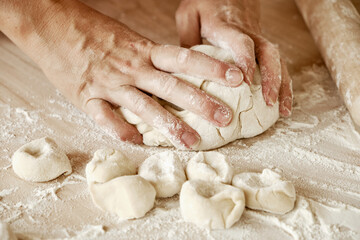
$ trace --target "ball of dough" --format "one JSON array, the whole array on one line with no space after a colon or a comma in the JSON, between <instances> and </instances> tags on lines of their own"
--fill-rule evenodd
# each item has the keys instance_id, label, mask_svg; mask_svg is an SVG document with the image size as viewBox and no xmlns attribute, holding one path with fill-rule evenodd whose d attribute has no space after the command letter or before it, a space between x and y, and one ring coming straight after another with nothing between
<instances>
[{"instance_id":1,"label":"ball of dough","mask_svg":"<svg viewBox=\"0 0 360 240\"><path fill-rule=\"evenodd\" d=\"M222 146L237 139L253 137L260 134L265 131L275 123L279 117L279 105L277 101L272 107L266 105L262 95L261 78L260 72L257 66L254 76L254 80L251 87L244 83L237 87L229 87L204 79L189 76L181 74L173 74L177 77L192 84L225 103L233 110L233 121L226 127L216 127L211 123L197 115L189 111L181 109L167 102L153 97L165 108L180 119L184 121L191 127L199 133L201 140L197 146L193 146L193 150L207 150L217 148ZM150 126L144 127L144 122L134 114L127 110L121 107L119 113L129 122L135 125L139 131L144 136L143 140L144 144L152 146L169 146L173 145L178 148L184 149L185 147L171 138L168 131L161 132L157 129L155 129ZM199 45L192 47L192 49L206 54L214 58L230 63L234 63L233 57L231 51L208 45Z\"/></svg>"},{"instance_id":2,"label":"ball of dough","mask_svg":"<svg viewBox=\"0 0 360 240\"><path fill-rule=\"evenodd\" d=\"M3 222L0 222L0 239L3 240L17 240L17 237L15 235L10 229L9 225Z\"/></svg>"},{"instance_id":3,"label":"ball of dough","mask_svg":"<svg viewBox=\"0 0 360 240\"><path fill-rule=\"evenodd\" d=\"M71 174L72 170L70 162L64 151L59 148L55 142L55 141L47 137L43 137L45 138L38 139L26 144L21 147L13 154L12 159L12 166L15 173L21 178L28 181L39 182L43 182L48 181L54 179L63 174L67 175Z\"/></svg>"},{"instance_id":4,"label":"ball of dough","mask_svg":"<svg viewBox=\"0 0 360 240\"><path fill-rule=\"evenodd\" d=\"M129 176L121 176L104 183L90 184L89 188L93 201L97 207L104 211L117 214L122 219L130 219L143 217L147 212L153 208L156 194L154 187L149 182L137 175L133 175Z\"/></svg>"},{"instance_id":5,"label":"ball of dough","mask_svg":"<svg viewBox=\"0 0 360 240\"><path fill-rule=\"evenodd\" d=\"M100 149L95 153L93 158L86 167L86 175L90 193L94 204L99 208L104 211L117 214L122 219L129 219L142 217L150 210L151 210L154 204L156 192L153 186L145 179L137 175L131 175L136 173L136 166L119 151L110 149Z\"/></svg>"},{"instance_id":6,"label":"ball of dough","mask_svg":"<svg viewBox=\"0 0 360 240\"><path fill-rule=\"evenodd\" d=\"M190 159L186 168L186 173L189 180L193 180L198 179L208 181L214 181L221 182L226 184L230 184L233 177L233 170L227 161L226 156L220 153L216 152L200 152Z\"/></svg>"},{"instance_id":7,"label":"ball of dough","mask_svg":"<svg viewBox=\"0 0 360 240\"><path fill-rule=\"evenodd\" d=\"M132 175L136 174L136 165L123 154L120 151L112 149L100 149L95 152L93 157L91 161L86 165L86 171L87 181L97 183L103 183L108 181L116 177L127 175Z\"/></svg>"},{"instance_id":8,"label":"ball of dough","mask_svg":"<svg viewBox=\"0 0 360 240\"><path fill-rule=\"evenodd\" d=\"M211 229L219 229L230 228L233 224L239 220L244 210L245 204L245 200L243 191L230 185L226 185L221 183L204 181L202 180L190 180L183 184L180 194L180 209L184 220L194 223L199 226Z\"/></svg>"},{"instance_id":9,"label":"ball of dough","mask_svg":"<svg viewBox=\"0 0 360 240\"><path fill-rule=\"evenodd\" d=\"M157 197L163 198L170 197L180 192L182 185L186 180L185 172L179 159L178 156L171 151L167 151L165 152L159 153L151 156L145 160L139 168L138 173L139 175L150 182L156 189Z\"/></svg>"},{"instance_id":10,"label":"ball of dough","mask_svg":"<svg viewBox=\"0 0 360 240\"><path fill-rule=\"evenodd\" d=\"M296 199L296 194L295 189L293 185L290 181L283 180L280 175L276 173L269 169L264 169L262 173L241 173L234 176L232 183L234 186L238 187L244 191L246 200L246 205L248 208L266 211L268 212L282 214L286 213L290 211L294 208L294 204Z\"/></svg>"}]
</instances>

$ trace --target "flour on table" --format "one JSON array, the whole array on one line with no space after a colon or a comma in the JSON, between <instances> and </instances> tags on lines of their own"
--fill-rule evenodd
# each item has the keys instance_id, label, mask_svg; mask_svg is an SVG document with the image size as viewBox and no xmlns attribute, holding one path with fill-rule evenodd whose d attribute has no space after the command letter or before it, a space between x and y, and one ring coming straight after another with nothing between
<instances>
[{"instance_id":1,"label":"flour on table","mask_svg":"<svg viewBox=\"0 0 360 240\"><path fill-rule=\"evenodd\" d=\"M273 213L283 214L290 211L294 208L294 204L296 199L296 194L295 189L292 183L281 178L279 174L269 169L264 169L262 173L254 173L246 172L235 175L232 181L232 184L237 187L238 187L244 191L246 200L246 206L251 209L262 210Z\"/></svg>"},{"instance_id":2,"label":"flour on table","mask_svg":"<svg viewBox=\"0 0 360 240\"><path fill-rule=\"evenodd\" d=\"M245 207L245 198L242 190L233 186L211 181L195 180L190 180L183 184L180 194L180 209L184 220L194 223L199 226L211 229L222 229L229 228L240 219Z\"/></svg>"},{"instance_id":3,"label":"flour on table","mask_svg":"<svg viewBox=\"0 0 360 240\"><path fill-rule=\"evenodd\" d=\"M104 211L117 214L122 219L130 219L142 217L153 207L155 199L156 192L153 186L146 180L136 174L136 169L129 159L128 159L119 151L107 149L101 149L96 152L93 158L88 164L86 168L86 175L91 196L94 203L97 207Z\"/></svg>"},{"instance_id":4,"label":"flour on table","mask_svg":"<svg viewBox=\"0 0 360 240\"><path fill-rule=\"evenodd\" d=\"M38 139L26 144L21 147L13 154L12 159L12 166L15 173L21 178L28 181L39 182L44 182L49 181L58 177L63 174L68 175L72 173L72 168L69 160L64 151L61 150L57 145L54 140L44 137L45 138Z\"/></svg>"},{"instance_id":5,"label":"flour on table","mask_svg":"<svg viewBox=\"0 0 360 240\"><path fill-rule=\"evenodd\" d=\"M253 84L249 87L245 82L238 87L233 88L224 86L210 81L181 74L174 74L175 76L192 84L227 104L233 110L233 121L226 127L217 127L205 120L190 111L174 108L174 106L164 101L159 101L167 110L185 122L200 134L201 140L197 146L193 147L193 150L207 150L217 148L237 139L253 137L260 134L265 131L275 123L279 117L279 107L278 102L272 107L266 105L262 95L261 78L258 67L255 72ZM144 136L143 140L144 144L151 146L174 146L178 148L184 148L172 139L168 132L161 132L144 123L139 117L127 110L121 107L119 111L128 122L135 125L139 131ZM192 47L192 49L206 54L214 58L230 63L234 63L231 52L227 50L208 45L199 45Z\"/></svg>"},{"instance_id":6,"label":"flour on table","mask_svg":"<svg viewBox=\"0 0 360 240\"><path fill-rule=\"evenodd\" d=\"M165 151L151 156L144 161L139 168L138 173L139 175L150 182L155 188L157 193L157 197L165 198L167 197L171 197L180 192L182 185L186 180L185 172L182 166L181 162L178 157L174 152L170 151Z\"/></svg>"},{"instance_id":7,"label":"flour on table","mask_svg":"<svg viewBox=\"0 0 360 240\"><path fill-rule=\"evenodd\" d=\"M195 156L191 158L187 165L186 169L186 173L189 180L193 180L198 179L206 181L216 181L227 184L231 184L233 176L233 170L227 161L227 156L217 152L198 152Z\"/></svg>"}]
</instances>

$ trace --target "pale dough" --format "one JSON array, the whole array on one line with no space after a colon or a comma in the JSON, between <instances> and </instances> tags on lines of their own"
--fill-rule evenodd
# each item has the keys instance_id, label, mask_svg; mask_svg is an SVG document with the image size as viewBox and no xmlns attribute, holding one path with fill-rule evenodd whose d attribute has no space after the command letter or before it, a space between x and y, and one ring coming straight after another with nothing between
<instances>
[{"instance_id":1,"label":"pale dough","mask_svg":"<svg viewBox=\"0 0 360 240\"><path fill-rule=\"evenodd\" d=\"M14 233L10 230L10 228L8 224L3 222L0 222L0 239L3 240L17 240L17 238Z\"/></svg>"},{"instance_id":2,"label":"pale dough","mask_svg":"<svg viewBox=\"0 0 360 240\"><path fill-rule=\"evenodd\" d=\"M108 181L116 177L127 175L136 175L136 165L123 154L120 151L112 149L100 149L95 152L93 157L91 161L87 164L86 169L87 181L97 183L103 183Z\"/></svg>"},{"instance_id":3,"label":"pale dough","mask_svg":"<svg viewBox=\"0 0 360 240\"><path fill-rule=\"evenodd\" d=\"M174 74L175 76L191 83L199 88L216 97L228 105L233 111L233 119L229 126L225 127L217 127L193 113L186 110L177 109L171 104L156 98L166 109L178 117L183 120L200 134L201 140L197 146L193 147L193 150L207 150L216 148L224 145L237 139L252 137L262 133L275 123L279 117L279 107L278 102L272 107L267 106L263 98L261 84L261 75L257 67L254 77L254 82L250 87L245 83L235 88L227 87L207 80L179 74ZM181 144L171 139L168 132L160 132L145 123L134 114L122 107L118 110L128 122L134 124L142 135L144 144L151 146L174 146L178 148L185 148ZM192 47L192 49L206 54L217 59L230 63L234 63L233 57L231 51L208 45L200 45Z\"/></svg>"},{"instance_id":4,"label":"pale dough","mask_svg":"<svg viewBox=\"0 0 360 240\"><path fill-rule=\"evenodd\" d=\"M101 149L96 152L92 160L86 165L86 175L90 193L95 205L104 211L117 214L122 219L128 219L143 217L148 211L152 209L155 200L156 192L153 186L146 180L136 174L136 166L119 151L110 149Z\"/></svg>"},{"instance_id":5,"label":"pale dough","mask_svg":"<svg viewBox=\"0 0 360 240\"><path fill-rule=\"evenodd\" d=\"M180 207L181 213L185 221L189 221L201 227L205 227L211 229L222 229L229 228L240 219L245 207L245 200L243 191L241 189L228 185L216 182L212 182L200 180L190 180L183 184L180 194Z\"/></svg>"},{"instance_id":6,"label":"pale dough","mask_svg":"<svg viewBox=\"0 0 360 240\"><path fill-rule=\"evenodd\" d=\"M290 211L294 208L294 204L296 199L296 194L295 189L293 185L290 181L283 180L280 175L273 171L269 169L264 169L262 173L241 173L234 176L232 183L235 186L243 190L245 194L246 202L246 207L253 209L261 210L273 213L282 214L286 213Z\"/></svg>"},{"instance_id":7,"label":"pale dough","mask_svg":"<svg viewBox=\"0 0 360 240\"><path fill-rule=\"evenodd\" d=\"M180 192L182 185L186 180L185 172L181 163L177 155L171 151L167 151L150 156L144 161L139 168L138 173L139 175L150 182L155 188L157 193L157 197L163 198L170 197Z\"/></svg>"},{"instance_id":8,"label":"pale dough","mask_svg":"<svg viewBox=\"0 0 360 240\"><path fill-rule=\"evenodd\" d=\"M227 161L226 156L220 153L216 152L200 152L190 159L186 168L186 173L189 180L198 179L208 181L216 181L221 182L227 184L231 184L233 176L233 170Z\"/></svg>"},{"instance_id":9,"label":"pale dough","mask_svg":"<svg viewBox=\"0 0 360 240\"><path fill-rule=\"evenodd\" d=\"M55 142L55 141L47 137L43 137L45 138L38 139L26 144L21 147L13 154L12 159L12 166L15 173L21 178L28 181L39 182L43 182L48 181L54 179L63 174L68 175L72 173L72 168L69 160L64 151L59 148Z\"/></svg>"}]
</instances>

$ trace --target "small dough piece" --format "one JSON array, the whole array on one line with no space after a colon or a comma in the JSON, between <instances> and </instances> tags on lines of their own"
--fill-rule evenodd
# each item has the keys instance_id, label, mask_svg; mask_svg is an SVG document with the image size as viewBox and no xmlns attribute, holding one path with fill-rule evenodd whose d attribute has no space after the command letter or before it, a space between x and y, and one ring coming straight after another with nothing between
<instances>
[{"instance_id":1,"label":"small dough piece","mask_svg":"<svg viewBox=\"0 0 360 240\"><path fill-rule=\"evenodd\" d=\"M124 154L117 150L111 149L100 149L95 152L93 157L91 161L87 164L86 169L87 181L97 183L103 183L108 181L116 177L127 175L136 175L136 165L124 155Z\"/></svg>"},{"instance_id":2,"label":"small dough piece","mask_svg":"<svg viewBox=\"0 0 360 240\"><path fill-rule=\"evenodd\" d=\"M180 194L180 205L181 213L185 221L191 222L201 227L205 227L211 229L222 229L229 228L240 219L245 207L245 199L243 191L241 189L228 185L216 182L212 182L200 180L190 180L183 184Z\"/></svg>"},{"instance_id":3,"label":"small dough piece","mask_svg":"<svg viewBox=\"0 0 360 240\"><path fill-rule=\"evenodd\" d=\"M130 219L143 217L147 212L153 208L156 194L154 187L149 182L137 175L133 175L129 176L121 176L104 183L90 184L89 188L93 201L97 207L104 211L117 214L122 219Z\"/></svg>"},{"instance_id":4,"label":"small dough piece","mask_svg":"<svg viewBox=\"0 0 360 240\"><path fill-rule=\"evenodd\" d=\"M47 137L43 137L45 138L38 139L26 144L21 147L13 154L12 159L12 166L15 173L21 178L28 181L37 182L44 182L52 180L58 177L63 174L68 175L72 173L72 168L69 160L65 152L58 147L54 140Z\"/></svg>"},{"instance_id":5,"label":"small dough piece","mask_svg":"<svg viewBox=\"0 0 360 240\"><path fill-rule=\"evenodd\" d=\"M227 157L221 153L215 152L200 152L190 159L186 168L186 173L189 180L200 179L206 181L215 181L227 184L231 184L231 181L233 177L233 170L227 161Z\"/></svg>"},{"instance_id":6,"label":"small dough piece","mask_svg":"<svg viewBox=\"0 0 360 240\"><path fill-rule=\"evenodd\" d=\"M0 239L3 240L17 240L17 238L14 233L10 230L10 228L8 224L3 222L0 222Z\"/></svg>"},{"instance_id":7,"label":"small dough piece","mask_svg":"<svg viewBox=\"0 0 360 240\"><path fill-rule=\"evenodd\" d=\"M186 179L185 173L181 163L177 155L170 151L159 153L151 156L145 160L139 168L138 174L142 177L150 182L155 188L157 193L157 197L163 198L170 197L180 192L182 186Z\"/></svg>"},{"instance_id":8,"label":"small dough piece","mask_svg":"<svg viewBox=\"0 0 360 240\"><path fill-rule=\"evenodd\" d=\"M245 194L246 200L246 206L252 209L261 210L273 213L282 214L286 213L290 211L294 208L294 204L296 199L296 193L295 189L293 185L290 181L283 180L279 174L269 169L264 169L262 173L241 173L234 176L232 183L235 186L243 190Z\"/></svg>"},{"instance_id":9,"label":"small dough piece","mask_svg":"<svg viewBox=\"0 0 360 240\"><path fill-rule=\"evenodd\" d=\"M122 219L129 219L142 217L150 210L151 210L154 204L156 192L153 186L145 179L137 175L131 175L136 173L136 166L119 151L110 149L101 149L96 151L92 160L86 165L86 175L90 193L94 204L99 208L104 211L117 214Z\"/></svg>"}]
</instances>

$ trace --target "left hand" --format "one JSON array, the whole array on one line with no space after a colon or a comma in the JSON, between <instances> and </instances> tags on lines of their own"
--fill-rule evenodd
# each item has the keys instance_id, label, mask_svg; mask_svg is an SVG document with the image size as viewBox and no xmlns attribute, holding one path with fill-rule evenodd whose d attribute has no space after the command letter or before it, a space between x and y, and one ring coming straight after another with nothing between
<instances>
[{"instance_id":1,"label":"left hand","mask_svg":"<svg viewBox=\"0 0 360 240\"><path fill-rule=\"evenodd\" d=\"M280 54L277 46L272 43L262 36L259 21L260 4L258 0L182 0L176 14L177 28L179 33L181 45L185 47L189 47L202 43L202 38L204 38L214 45L231 50L234 56L236 65L240 68L243 73L245 82L252 84L257 59L259 65L262 78L262 90L265 101L271 107L278 99L280 115L285 117L290 116L292 108L292 86L285 62L280 59Z\"/></svg>"}]
</instances>

